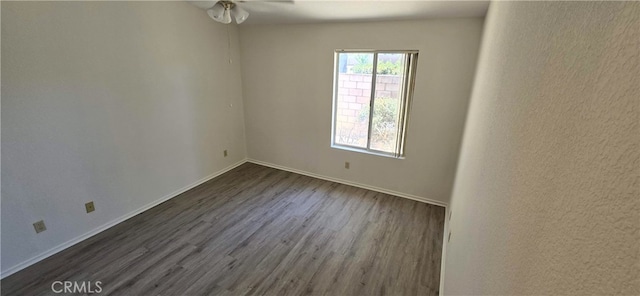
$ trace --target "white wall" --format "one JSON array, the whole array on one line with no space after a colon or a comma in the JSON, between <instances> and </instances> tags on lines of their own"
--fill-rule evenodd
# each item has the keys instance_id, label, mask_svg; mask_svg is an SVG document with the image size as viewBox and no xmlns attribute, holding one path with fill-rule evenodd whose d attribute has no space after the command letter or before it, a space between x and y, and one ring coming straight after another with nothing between
<instances>
[{"instance_id":1,"label":"white wall","mask_svg":"<svg viewBox=\"0 0 640 296\"><path fill-rule=\"evenodd\" d=\"M245 148L238 45L236 27L217 24L202 10L186 3L172 2L6 2L2 3L2 229L2 274L20 263L157 200L245 158ZM233 64L227 64L227 27L231 35ZM47 231L35 234L32 223L42 219L46 222ZM95 201L96 213L84 213L84 202ZM229 157L223 158L222 149L229 149Z\"/></svg>"},{"instance_id":2,"label":"white wall","mask_svg":"<svg viewBox=\"0 0 640 296\"><path fill-rule=\"evenodd\" d=\"M253 159L308 172L427 198L447 203L449 200L481 36L483 18L439 19L422 21L325 24L241 26L240 33L248 156ZM364 48L383 49L416 49L420 51L415 90L407 136L406 159L401 160L330 148L334 49L352 49ZM351 170L344 169L344 161L351 162Z\"/></svg>"},{"instance_id":3,"label":"white wall","mask_svg":"<svg viewBox=\"0 0 640 296\"><path fill-rule=\"evenodd\" d=\"M577 2L493 2L488 16L452 200L451 236L446 259L445 294L458 295L640 295L640 126L640 2L593 3Z\"/></svg>"}]
</instances>

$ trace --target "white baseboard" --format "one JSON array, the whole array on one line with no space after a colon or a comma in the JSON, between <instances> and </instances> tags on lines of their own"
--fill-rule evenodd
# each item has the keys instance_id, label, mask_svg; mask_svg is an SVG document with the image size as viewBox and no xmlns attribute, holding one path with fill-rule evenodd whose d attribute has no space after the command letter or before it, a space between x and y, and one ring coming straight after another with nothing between
<instances>
[{"instance_id":1,"label":"white baseboard","mask_svg":"<svg viewBox=\"0 0 640 296\"><path fill-rule=\"evenodd\" d=\"M436 200L410 194L395 191L382 188L341 179L317 174L270 163L249 158L247 161L253 163L286 171L334 182L352 186L388 194L405 198L426 203L444 207L447 208L448 204L441 201Z\"/></svg>"},{"instance_id":2,"label":"white baseboard","mask_svg":"<svg viewBox=\"0 0 640 296\"><path fill-rule=\"evenodd\" d=\"M443 237L443 242L441 258L441 270L439 290L439 295L444 295L444 288L445 270L446 254L448 243L448 236L450 224L449 225L450 217L450 210L448 206L445 209L445 219Z\"/></svg>"},{"instance_id":3,"label":"white baseboard","mask_svg":"<svg viewBox=\"0 0 640 296\"><path fill-rule=\"evenodd\" d=\"M113 220L97 228L86 233L54 247L33 257L7 269L2 271L0 278L4 278L49 257L74 245L91 237L151 208L183 193L201 184L227 172L247 162L247 158L240 161L188 185L169 194L155 201L141 207L131 212Z\"/></svg>"}]
</instances>

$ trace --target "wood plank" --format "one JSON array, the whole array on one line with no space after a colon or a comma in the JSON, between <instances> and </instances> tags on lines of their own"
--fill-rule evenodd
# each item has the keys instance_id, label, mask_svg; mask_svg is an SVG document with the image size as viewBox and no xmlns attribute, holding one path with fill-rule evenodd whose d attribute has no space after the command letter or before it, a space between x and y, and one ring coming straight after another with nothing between
<instances>
[{"instance_id":1,"label":"wood plank","mask_svg":"<svg viewBox=\"0 0 640 296\"><path fill-rule=\"evenodd\" d=\"M178 294L203 295L438 295L445 210L441 207L253 164L247 163L30 267L2 280L2 295L45 295L51 293L51 282L59 280L102 281L103 295L173 295Z\"/></svg>"}]
</instances>

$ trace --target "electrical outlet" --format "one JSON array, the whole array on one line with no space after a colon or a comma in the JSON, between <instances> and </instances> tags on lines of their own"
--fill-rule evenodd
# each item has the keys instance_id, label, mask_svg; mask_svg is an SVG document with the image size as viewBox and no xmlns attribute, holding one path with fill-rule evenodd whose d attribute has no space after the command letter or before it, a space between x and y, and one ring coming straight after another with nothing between
<instances>
[{"instance_id":1,"label":"electrical outlet","mask_svg":"<svg viewBox=\"0 0 640 296\"><path fill-rule=\"evenodd\" d=\"M86 213L89 213L95 211L95 209L94 202L92 201L85 204Z\"/></svg>"},{"instance_id":2,"label":"electrical outlet","mask_svg":"<svg viewBox=\"0 0 640 296\"><path fill-rule=\"evenodd\" d=\"M350 167L350 163L349 162L345 162L345 169L349 169Z\"/></svg>"},{"instance_id":3,"label":"electrical outlet","mask_svg":"<svg viewBox=\"0 0 640 296\"><path fill-rule=\"evenodd\" d=\"M227 150L224 150L223 153L224 157L227 157L228 155L228 154Z\"/></svg>"},{"instance_id":4,"label":"electrical outlet","mask_svg":"<svg viewBox=\"0 0 640 296\"><path fill-rule=\"evenodd\" d=\"M38 233L42 232L46 230L46 227L43 220L41 220L33 224L34 228L36 232L37 233Z\"/></svg>"}]
</instances>

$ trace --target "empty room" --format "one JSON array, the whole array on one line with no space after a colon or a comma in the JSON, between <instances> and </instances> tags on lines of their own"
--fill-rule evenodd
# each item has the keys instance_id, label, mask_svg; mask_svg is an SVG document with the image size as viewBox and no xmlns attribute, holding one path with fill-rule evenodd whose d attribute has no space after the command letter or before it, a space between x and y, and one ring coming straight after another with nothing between
<instances>
[{"instance_id":1,"label":"empty room","mask_svg":"<svg viewBox=\"0 0 640 296\"><path fill-rule=\"evenodd\" d=\"M640 2L412 1L211 0L207 1L1 1L1 113L0 292L6 295L640 295Z\"/></svg>"}]
</instances>

